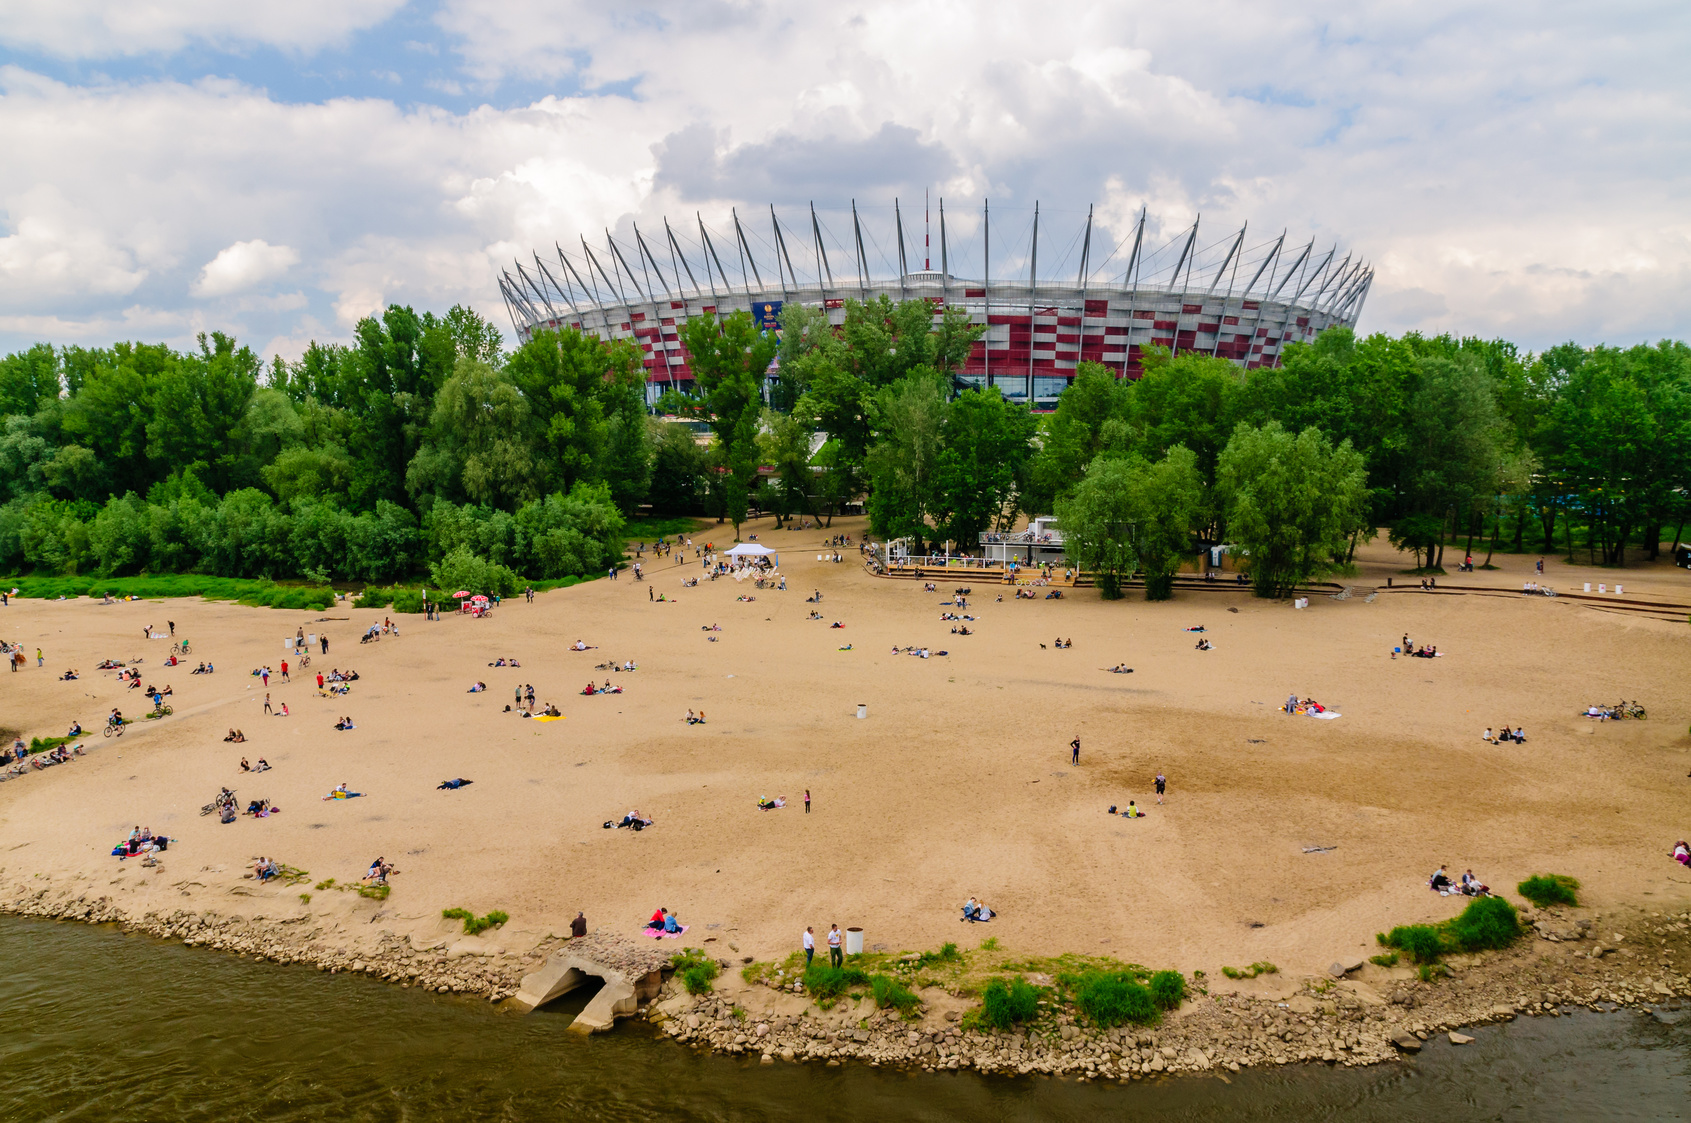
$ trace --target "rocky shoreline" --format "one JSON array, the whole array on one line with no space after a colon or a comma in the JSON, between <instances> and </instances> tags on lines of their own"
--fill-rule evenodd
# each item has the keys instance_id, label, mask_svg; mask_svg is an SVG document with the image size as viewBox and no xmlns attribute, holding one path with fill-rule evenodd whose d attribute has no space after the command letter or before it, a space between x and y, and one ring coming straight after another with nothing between
<instances>
[{"instance_id":1,"label":"rocky shoreline","mask_svg":"<svg viewBox=\"0 0 1691 1123\"><path fill-rule=\"evenodd\" d=\"M1156 1026L1093 1029L1054 1004L1014 1033L966 1029L960 1025L967 995L924 992L921 1015L912 1021L847 998L826 1012L786 987L744 983L726 970L714 992L693 997L672 977L638 1014L680 1043L734 1055L758 1055L762 1062L868 1063L932 1071L972 1068L984 1073L1060 1075L1080 1079L1138 1080L1171 1073L1236 1072L1248 1067L1313 1062L1352 1066L1378 1063L1416 1051L1435 1034L1460 1044L1470 1040L1461 1029L1523 1016L1558 1016L1575 1008L1650 1011L1663 1018L1691 1004L1691 910L1668 914L1637 909L1606 914L1554 910L1527 913L1533 932L1508 950L1450 957L1441 976L1424 981L1409 969L1337 962L1327 974L1275 982L1277 992L1222 991L1194 978L1190 999ZM180 910L132 915L110 899L46 887L0 896L0 913L122 926L123 930L267 961L304 964L326 971L360 973L397 985L500 1002L518 993L522 979L560 950L637 978L664 967L672 948L642 945L604 930L573 940L550 936L519 952L508 952L490 936L415 940L377 927L351 947L328 942L322 921L308 914L284 918Z\"/></svg>"}]
</instances>

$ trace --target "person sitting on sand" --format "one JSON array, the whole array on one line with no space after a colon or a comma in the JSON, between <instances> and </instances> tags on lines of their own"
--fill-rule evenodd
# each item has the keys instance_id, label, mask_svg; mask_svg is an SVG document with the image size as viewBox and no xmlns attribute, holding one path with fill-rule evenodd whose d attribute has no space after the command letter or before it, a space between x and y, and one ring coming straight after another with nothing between
<instances>
[{"instance_id":1,"label":"person sitting on sand","mask_svg":"<svg viewBox=\"0 0 1691 1123\"><path fill-rule=\"evenodd\" d=\"M559 717L563 716L555 703L548 703L543 711L543 716L555 717Z\"/></svg>"},{"instance_id":2,"label":"person sitting on sand","mask_svg":"<svg viewBox=\"0 0 1691 1123\"><path fill-rule=\"evenodd\" d=\"M1454 883L1449 878L1442 864L1429 879L1429 888L1442 894L1447 894L1454 887Z\"/></svg>"},{"instance_id":3,"label":"person sitting on sand","mask_svg":"<svg viewBox=\"0 0 1691 1123\"><path fill-rule=\"evenodd\" d=\"M1119 664L1112 668L1110 672L1120 674L1133 673L1133 668L1128 667L1124 664Z\"/></svg>"},{"instance_id":4,"label":"person sitting on sand","mask_svg":"<svg viewBox=\"0 0 1691 1123\"><path fill-rule=\"evenodd\" d=\"M367 884L384 884L388 876L393 872L393 868L390 864L386 863L384 858L379 857L372 863L362 881Z\"/></svg>"},{"instance_id":5,"label":"person sitting on sand","mask_svg":"<svg viewBox=\"0 0 1691 1123\"><path fill-rule=\"evenodd\" d=\"M239 770L243 772L251 772L250 764L244 756L240 761L239 766Z\"/></svg>"},{"instance_id":6,"label":"person sitting on sand","mask_svg":"<svg viewBox=\"0 0 1691 1123\"><path fill-rule=\"evenodd\" d=\"M961 920L973 922L977 918L979 911L979 904L972 895L964 904L962 908L963 915Z\"/></svg>"},{"instance_id":7,"label":"person sitting on sand","mask_svg":"<svg viewBox=\"0 0 1691 1123\"><path fill-rule=\"evenodd\" d=\"M1676 861L1691 868L1691 844L1685 840L1681 840L1676 843L1670 856Z\"/></svg>"},{"instance_id":8,"label":"person sitting on sand","mask_svg":"<svg viewBox=\"0 0 1691 1123\"><path fill-rule=\"evenodd\" d=\"M663 931L667 934L679 934L681 930L677 915L673 913L669 913L665 918L663 926Z\"/></svg>"},{"instance_id":9,"label":"person sitting on sand","mask_svg":"<svg viewBox=\"0 0 1691 1123\"><path fill-rule=\"evenodd\" d=\"M583 640L579 639L570 647L571 650L578 651L584 651L592 649Z\"/></svg>"},{"instance_id":10,"label":"person sitting on sand","mask_svg":"<svg viewBox=\"0 0 1691 1123\"><path fill-rule=\"evenodd\" d=\"M599 692L594 684L590 679L581 693L586 696L591 696Z\"/></svg>"},{"instance_id":11,"label":"person sitting on sand","mask_svg":"<svg viewBox=\"0 0 1691 1123\"><path fill-rule=\"evenodd\" d=\"M1494 735L1493 731L1491 727L1486 727L1482 735L1482 741L1489 743L1496 743L1497 739Z\"/></svg>"},{"instance_id":12,"label":"person sitting on sand","mask_svg":"<svg viewBox=\"0 0 1691 1123\"><path fill-rule=\"evenodd\" d=\"M1205 638L1201 638L1194 647L1198 650L1205 651L1213 650L1213 645Z\"/></svg>"},{"instance_id":13,"label":"person sitting on sand","mask_svg":"<svg viewBox=\"0 0 1691 1123\"><path fill-rule=\"evenodd\" d=\"M662 930L665 926L665 922L668 916L668 909L660 907L644 926L648 929Z\"/></svg>"},{"instance_id":14,"label":"person sitting on sand","mask_svg":"<svg viewBox=\"0 0 1691 1123\"><path fill-rule=\"evenodd\" d=\"M1516 744L1524 744L1526 739L1524 734L1524 730L1518 726L1510 737Z\"/></svg>"},{"instance_id":15,"label":"person sitting on sand","mask_svg":"<svg viewBox=\"0 0 1691 1123\"><path fill-rule=\"evenodd\" d=\"M1470 868L1460 877L1460 890L1463 895L1477 897L1487 897L1491 895L1489 888L1480 882Z\"/></svg>"},{"instance_id":16,"label":"person sitting on sand","mask_svg":"<svg viewBox=\"0 0 1691 1123\"><path fill-rule=\"evenodd\" d=\"M74 737L82 735L83 731L79 721L73 721L66 734L67 737Z\"/></svg>"},{"instance_id":17,"label":"person sitting on sand","mask_svg":"<svg viewBox=\"0 0 1691 1123\"><path fill-rule=\"evenodd\" d=\"M274 716L284 718L290 716L290 711L286 702L281 703L279 711L276 712Z\"/></svg>"},{"instance_id":18,"label":"person sitting on sand","mask_svg":"<svg viewBox=\"0 0 1691 1123\"><path fill-rule=\"evenodd\" d=\"M344 716L338 719L333 727L339 731L345 731L354 728L349 716Z\"/></svg>"},{"instance_id":19,"label":"person sitting on sand","mask_svg":"<svg viewBox=\"0 0 1691 1123\"><path fill-rule=\"evenodd\" d=\"M1126 809L1122 813L1123 817L1132 818L1143 817L1143 812L1137 808L1136 803L1131 799Z\"/></svg>"},{"instance_id":20,"label":"person sitting on sand","mask_svg":"<svg viewBox=\"0 0 1691 1123\"><path fill-rule=\"evenodd\" d=\"M259 758L258 762L253 767L252 772L257 773L270 770L272 768L264 758Z\"/></svg>"}]
</instances>

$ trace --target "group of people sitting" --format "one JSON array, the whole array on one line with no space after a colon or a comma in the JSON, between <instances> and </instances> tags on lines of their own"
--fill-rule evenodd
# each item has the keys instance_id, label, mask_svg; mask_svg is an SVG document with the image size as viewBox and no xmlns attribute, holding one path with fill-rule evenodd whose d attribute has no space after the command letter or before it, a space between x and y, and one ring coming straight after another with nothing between
<instances>
[{"instance_id":1,"label":"group of people sitting","mask_svg":"<svg viewBox=\"0 0 1691 1123\"><path fill-rule=\"evenodd\" d=\"M156 853L167 850L170 839L165 836L154 836L149 827L136 826L125 841L116 846L112 853L122 859L133 856Z\"/></svg>"},{"instance_id":2,"label":"group of people sitting","mask_svg":"<svg viewBox=\"0 0 1691 1123\"><path fill-rule=\"evenodd\" d=\"M230 728L223 741L229 743L244 743L247 739L242 731L236 728Z\"/></svg>"},{"instance_id":3,"label":"group of people sitting","mask_svg":"<svg viewBox=\"0 0 1691 1123\"><path fill-rule=\"evenodd\" d=\"M1284 713L1293 714L1322 713L1326 712L1326 707L1311 698L1299 699L1295 694L1290 696L1282 708Z\"/></svg>"},{"instance_id":4,"label":"group of people sitting","mask_svg":"<svg viewBox=\"0 0 1691 1123\"><path fill-rule=\"evenodd\" d=\"M60 676L59 681L76 681L80 677L79 672L73 669L68 669Z\"/></svg>"},{"instance_id":5,"label":"group of people sitting","mask_svg":"<svg viewBox=\"0 0 1691 1123\"><path fill-rule=\"evenodd\" d=\"M70 762L74 757L87 755L81 744L71 745L60 745L42 753L30 754L20 739L15 744L10 754L17 761L7 770L14 775L21 775L27 769L38 771L60 764ZM7 754L0 752L0 760L4 760Z\"/></svg>"},{"instance_id":6,"label":"group of people sitting","mask_svg":"<svg viewBox=\"0 0 1691 1123\"><path fill-rule=\"evenodd\" d=\"M255 817L262 818L279 812L281 808L273 806L269 800L265 799L251 800L243 813Z\"/></svg>"},{"instance_id":7,"label":"group of people sitting","mask_svg":"<svg viewBox=\"0 0 1691 1123\"><path fill-rule=\"evenodd\" d=\"M630 810L619 822L607 822L606 826L613 826L618 829L625 828L640 831L653 824L653 818L643 817L638 809Z\"/></svg>"},{"instance_id":8,"label":"group of people sitting","mask_svg":"<svg viewBox=\"0 0 1691 1123\"><path fill-rule=\"evenodd\" d=\"M1126 666L1125 663L1120 663L1109 669L1110 673L1122 674L1133 673L1133 668Z\"/></svg>"},{"instance_id":9,"label":"group of people sitting","mask_svg":"<svg viewBox=\"0 0 1691 1123\"><path fill-rule=\"evenodd\" d=\"M894 644L891 653L895 655L908 655L923 658L928 658L932 655L939 656L949 655L947 650L931 651L926 646L914 646L901 648Z\"/></svg>"},{"instance_id":10,"label":"group of people sitting","mask_svg":"<svg viewBox=\"0 0 1691 1123\"><path fill-rule=\"evenodd\" d=\"M706 720L704 712L701 710L696 713L691 709L689 709L686 718L686 723L690 725L699 724L704 724Z\"/></svg>"},{"instance_id":11,"label":"group of people sitting","mask_svg":"<svg viewBox=\"0 0 1691 1123\"><path fill-rule=\"evenodd\" d=\"M1144 810L1138 808L1135 801L1130 800L1127 808L1119 812L1120 816L1132 819L1146 816ZM1114 815L1118 813L1118 809L1116 805L1111 805L1108 812L1109 814Z\"/></svg>"},{"instance_id":12,"label":"group of people sitting","mask_svg":"<svg viewBox=\"0 0 1691 1123\"><path fill-rule=\"evenodd\" d=\"M538 716L545 717L563 717L555 703L548 703L541 709L537 711L533 709L534 703L532 693L528 700L528 708L522 708L520 702L516 711L521 717L530 718ZM506 705L503 712L512 712L514 708L510 705Z\"/></svg>"},{"instance_id":13,"label":"group of people sitting","mask_svg":"<svg viewBox=\"0 0 1691 1123\"><path fill-rule=\"evenodd\" d=\"M603 694L619 694L623 692L623 687L619 685L613 686L608 679L602 686L597 686L590 680L581 693L586 696L593 696Z\"/></svg>"},{"instance_id":14,"label":"group of people sitting","mask_svg":"<svg viewBox=\"0 0 1691 1123\"><path fill-rule=\"evenodd\" d=\"M653 930L668 933L680 933L683 929L679 922L677 914L672 913L666 908L659 908L648 921L644 927L648 930Z\"/></svg>"},{"instance_id":15,"label":"group of people sitting","mask_svg":"<svg viewBox=\"0 0 1691 1123\"><path fill-rule=\"evenodd\" d=\"M472 693L485 691L487 688L485 682L478 681L473 683L471 687L466 691Z\"/></svg>"},{"instance_id":16,"label":"group of people sitting","mask_svg":"<svg viewBox=\"0 0 1691 1123\"><path fill-rule=\"evenodd\" d=\"M783 808L786 803L785 796L778 796L773 799L760 796L758 800L758 806L760 810L769 810Z\"/></svg>"},{"instance_id":17,"label":"group of people sitting","mask_svg":"<svg viewBox=\"0 0 1691 1123\"><path fill-rule=\"evenodd\" d=\"M1195 650L1206 651L1213 650L1213 644L1205 637L1200 637L1195 646Z\"/></svg>"},{"instance_id":18,"label":"group of people sitting","mask_svg":"<svg viewBox=\"0 0 1691 1123\"><path fill-rule=\"evenodd\" d=\"M362 880L365 885L382 885L386 883L388 877L396 871L395 867L385 861L384 857L378 857L371 864Z\"/></svg>"},{"instance_id":19,"label":"group of people sitting","mask_svg":"<svg viewBox=\"0 0 1691 1123\"><path fill-rule=\"evenodd\" d=\"M637 664L632 660L627 660L620 664L614 661L609 661L594 666L596 670L610 670L614 672L621 671L634 671L638 669Z\"/></svg>"},{"instance_id":20,"label":"group of people sitting","mask_svg":"<svg viewBox=\"0 0 1691 1123\"><path fill-rule=\"evenodd\" d=\"M1495 735L1491 727L1487 727L1482 735L1482 740L1491 743L1498 744L1512 742L1519 744L1524 744L1526 739L1522 728L1517 727L1512 731L1505 723Z\"/></svg>"},{"instance_id":21,"label":"group of people sitting","mask_svg":"<svg viewBox=\"0 0 1691 1123\"><path fill-rule=\"evenodd\" d=\"M970 614L959 615L954 613L946 612L941 614L941 621L976 621L977 618Z\"/></svg>"},{"instance_id":22,"label":"group of people sitting","mask_svg":"<svg viewBox=\"0 0 1691 1123\"><path fill-rule=\"evenodd\" d=\"M973 923L988 922L997 914L987 906L972 896L962 906L963 915L959 920Z\"/></svg>"},{"instance_id":23,"label":"group of people sitting","mask_svg":"<svg viewBox=\"0 0 1691 1123\"><path fill-rule=\"evenodd\" d=\"M1436 646L1430 644L1417 647L1411 642L1407 632L1402 638L1400 647L1393 650L1392 656L1394 660L1400 652L1409 657L1428 658L1438 657L1439 653Z\"/></svg>"},{"instance_id":24,"label":"group of people sitting","mask_svg":"<svg viewBox=\"0 0 1691 1123\"><path fill-rule=\"evenodd\" d=\"M252 875L257 881L262 882L282 876L282 868L271 858L262 856L254 859Z\"/></svg>"},{"instance_id":25,"label":"group of people sitting","mask_svg":"<svg viewBox=\"0 0 1691 1123\"><path fill-rule=\"evenodd\" d=\"M339 718L334 724L334 728L338 731L347 731L357 728L348 714Z\"/></svg>"},{"instance_id":26,"label":"group of people sitting","mask_svg":"<svg viewBox=\"0 0 1691 1123\"><path fill-rule=\"evenodd\" d=\"M1064 649L1072 647L1072 638L1067 640L1060 638L1056 638L1051 645L1057 649ZM1040 644L1041 648L1045 648L1046 644Z\"/></svg>"},{"instance_id":27,"label":"group of people sitting","mask_svg":"<svg viewBox=\"0 0 1691 1123\"><path fill-rule=\"evenodd\" d=\"M1523 594L1535 594L1549 596L1555 596L1554 591L1548 586L1544 586L1535 581L1531 581L1523 583Z\"/></svg>"},{"instance_id":28,"label":"group of people sitting","mask_svg":"<svg viewBox=\"0 0 1691 1123\"><path fill-rule=\"evenodd\" d=\"M955 635L967 636L975 633L966 625L954 626L951 629L951 633Z\"/></svg>"},{"instance_id":29,"label":"group of people sitting","mask_svg":"<svg viewBox=\"0 0 1691 1123\"><path fill-rule=\"evenodd\" d=\"M1422 577L1420 581L1420 587L1422 591L1433 591L1436 587L1436 582L1434 578L1430 577Z\"/></svg>"},{"instance_id":30,"label":"group of people sitting","mask_svg":"<svg viewBox=\"0 0 1691 1123\"><path fill-rule=\"evenodd\" d=\"M201 662L189 673L195 675L215 673L213 665L207 662Z\"/></svg>"},{"instance_id":31,"label":"group of people sitting","mask_svg":"<svg viewBox=\"0 0 1691 1123\"><path fill-rule=\"evenodd\" d=\"M508 658L500 657L494 661L486 664L491 667L520 667L521 663L513 657Z\"/></svg>"},{"instance_id":32,"label":"group of people sitting","mask_svg":"<svg viewBox=\"0 0 1691 1123\"><path fill-rule=\"evenodd\" d=\"M1453 882L1446 873L1445 868L1441 865L1428 880L1429 888L1443 895L1457 894L1475 897L1488 897L1492 895L1488 887L1479 881L1470 868L1462 874L1459 882Z\"/></svg>"},{"instance_id":33,"label":"group of people sitting","mask_svg":"<svg viewBox=\"0 0 1691 1123\"><path fill-rule=\"evenodd\" d=\"M250 765L246 758L242 757L239 767L241 772L259 773L270 770L272 766L270 766L264 758L259 758L257 765Z\"/></svg>"}]
</instances>

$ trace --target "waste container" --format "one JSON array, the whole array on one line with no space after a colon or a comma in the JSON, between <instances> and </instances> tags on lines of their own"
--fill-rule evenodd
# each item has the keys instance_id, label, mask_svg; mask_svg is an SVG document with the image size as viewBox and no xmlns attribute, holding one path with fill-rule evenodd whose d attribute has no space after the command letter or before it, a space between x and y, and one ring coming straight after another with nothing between
<instances>
[{"instance_id":1,"label":"waste container","mask_svg":"<svg viewBox=\"0 0 1691 1123\"><path fill-rule=\"evenodd\" d=\"M845 951L847 955L859 955L863 953L864 942L863 929L859 927L850 927L846 930Z\"/></svg>"},{"instance_id":2,"label":"waste container","mask_svg":"<svg viewBox=\"0 0 1691 1123\"><path fill-rule=\"evenodd\" d=\"M857 706L856 718L861 719L866 719L867 715L867 703L859 703Z\"/></svg>"}]
</instances>

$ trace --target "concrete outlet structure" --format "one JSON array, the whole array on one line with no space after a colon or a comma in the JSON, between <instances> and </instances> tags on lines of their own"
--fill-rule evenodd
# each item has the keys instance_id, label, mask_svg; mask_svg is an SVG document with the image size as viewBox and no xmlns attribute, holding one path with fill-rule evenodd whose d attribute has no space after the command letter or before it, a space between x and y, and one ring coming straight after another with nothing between
<instances>
[{"instance_id":1,"label":"concrete outlet structure","mask_svg":"<svg viewBox=\"0 0 1691 1123\"><path fill-rule=\"evenodd\" d=\"M559 951L550 956L540 968L524 977L518 993L510 1000L531 1011L566 994L596 978L603 981L603 987L571 1024L570 1030L585 1033L603 1032L612 1028L616 1018L637 1013L640 1003L656 996L662 984L662 971L656 970L632 979L624 972L565 951Z\"/></svg>"}]
</instances>

